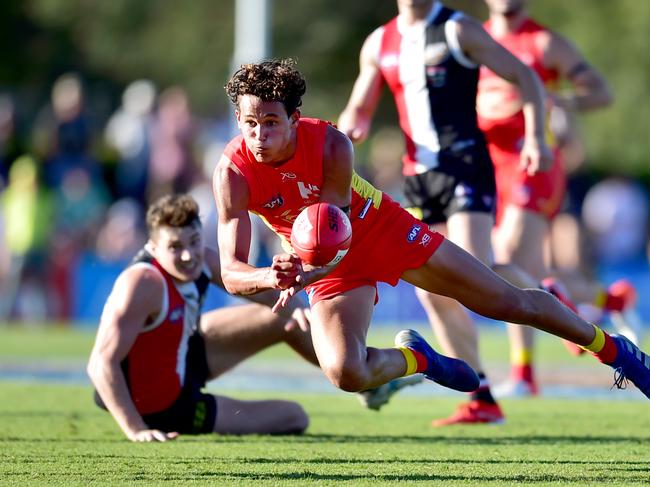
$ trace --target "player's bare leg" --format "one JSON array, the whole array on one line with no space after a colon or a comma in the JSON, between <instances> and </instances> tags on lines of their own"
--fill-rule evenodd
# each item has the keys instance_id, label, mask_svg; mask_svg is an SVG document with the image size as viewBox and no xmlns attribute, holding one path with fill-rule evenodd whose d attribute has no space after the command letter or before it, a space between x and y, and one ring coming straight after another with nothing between
<instances>
[{"instance_id":1,"label":"player's bare leg","mask_svg":"<svg viewBox=\"0 0 650 487\"><path fill-rule=\"evenodd\" d=\"M522 208L511 205L505 208L500 225L494 230L493 237L495 256L496 262L508 262L514 264L523 270L538 283L548 276L544 255L544 243L549 230L548 220L542 216ZM509 337L511 370L509 380L495 389L495 394L499 396L526 395L536 395L538 391L533 372L534 328L527 326L508 324L507 328Z\"/></svg>"},{"instance_id":2,"label":"player's bare leg","mask_svg":"<svg viewBox=\"0 0 650 487\"><path fill-rule=\"evenodd\" d=\"M318 301L312 306L311 325L313 343L322 369L332 384L345 391L358 392L374 388L386 383L393 379L421 372L428 378L447 387L466 391L475 389L478 385L478 379L475 372L463 361L443 356L434 351L418 334L409 330L402 330L396 337L396 348L382 349L366 346L366 337L374 306L376 291L374 287L366 285L345 292L332 298Z\"/></svg>"},{"instance_id":3,"label":"player's bare leg","mask_svg":"<svg viewBox=\"0 0 650 487\"><path fill-rule=\"evenodd\" d=\"M201 319L200 330L205 340L207 357L211 378L217 377L246 359L271 346L284 341L309 362L317 366L318 364L311 340L310 332L305 332L296 326L289 332L285 330L286 319L270 311L268 307L256 304L245 304L247 305L225 307L203 314Z\"/></svg>"},{"instance_id":4,"label":"player's bare leg","mask_svg":"<svg viewBox=\"0 0 650 487\"><path fill-rule=\"evenodd\" d=\"M238 306L221 308L202 315L200 330L205 339L206 353L211 378L217 377L249 357L270 346L284 341L314 365L318 365L311 341L311 335L297 327L288 332L283 328L287 320L271 312L268 307L255 304L249 304ZM295 402L282 400L267 400L245 401L217 395L217 414L213 431L222 434L300 434L306 429L310 421L303 408Z\"/></svg>"},{"instance_id":5,"label":"player's bare leg","mask_svg":"<svg viewBox=\"0 0 650 487\"><path fill-rule=\"evenodd\" d=\"M281 400L268 400L246 401L234 399L222 396L215 396L217 403L217 414L213 432L221 434L233 434L237 435L248 434L299 434L307 430L309 419L303 408L296 402Z\"/></svg>"},{"instance_id":6,"label":"player's bare leg","mask_svg":"<svg viewBox=\"0 0 650 487\"><path fill-rule=\"evenodd\" d=\"M313 343L321 368L332 384L345 391L356 392L376 387L406 373L406 362L401 352L396 349L379 349L366 346L366 337L374 306L376 291L373 286L363 286L351 290L333 298L319 301L312 306L311 326Z\"/></svg>"},{"instance_id":7,"label":"player's bare leg","mask_svg":"<svg viewBox=\"0 0 650 487\"><path fill-rule=\"evenodd\" d=\"M552 262L553 274L558 277L566 286L573 301L577 303L580 313L592 321L600 322L607 314L620 334L624 335L637 345L641 342L644 332L643 324L636 310L638 296L636 290L631 282L626 279L620 279L606 287L594 279L584 270L584 246L582 242L581 227L577 220L574 216L565 213L559 215L554 219L547 252L549 256L548 261Z\"/></svg>"},{"instance_id":8,"label":"player's bare leg","mask_svg":"<svg viewBox=\"0 0 650 487\"><path fill-rule=\"evenodd\" d=\"M421 288L456 299L471 310L489 318L523 324L527 323L534 327L582 345L589 344L594 337L594 328L563 305L553 295L538 289L520 289L510 284L462 249L449 241L444 241L424 266L404 273L403 279Z\"/></svg>"},{"instance_id":9,"label":"player's bare leg","mask_svg":"<svg viewBox=\"0 0 650 487\"><path fill-rule=\"evenodd\" d=\"M611 337L600 329L585 321L549 293L538 289L520 289L508 283L466 252L451 242L445 240L424 266L404 273L401 278L418 287L456 299L472 310L488 318L523 324L527 323L536 328L568 340L589 350L601 361L611 366L635 384L646 396L650 397L650 358L623 337Z\"/></svg>"},{"instance_id":10,"label":"player's bare leg","mask_svg":"<svg viewBox=\"0 0 650 487\"><path fill-rule=\"evenodd\" d=\"M478 371L483 371L478 351L478 337L476 328L469 315L463 307L456 301L429 293L425 290L417 289L416 293L426 312L430 323L443 348L449 355L463 359ZM443 234L447 234L448 238L483 262L489 262L490 257L490 244L489 237L492 224L492 216L482 213L467 213L463 212L452 215L447 224L433 225L433 230Z\"/></svg>"},{"instance_id":11,"label":"player's bare leg","mask_svg":"<svg viewBox=\"0 0 650 487\"><path fill-rule=\"evenodd\" d=\"M453 299L433 294L418 288L417 295L424 308L433 329L444 350L450 355L467 361L479 373L480 387L469 396L469 403L460 405L458 412L450 418L434 421L435 426L460 422L488 422L495 423L503 421L503 414L491 393L489 382L480 361L477 329L471 318L463 306ZM489 213L471 212L459 212L452 215L445 224L435 225L433 229L447 235L449 239L483 262L488 264L492 261L490 236L494 218Z\"/></svg>"}]
</instances>

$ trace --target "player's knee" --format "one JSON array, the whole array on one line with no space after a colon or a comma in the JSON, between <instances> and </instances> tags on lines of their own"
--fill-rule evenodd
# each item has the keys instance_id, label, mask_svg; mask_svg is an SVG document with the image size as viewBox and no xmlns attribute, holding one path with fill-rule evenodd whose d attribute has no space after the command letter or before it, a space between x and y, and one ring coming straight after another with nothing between
<instances>
[{"instance_id":1,"label":"player's knee","mask_svg":"<svg viewBox=\"0 0 650 487\"><path fill-rule=\"evenodd\" d=\"M327 377L334 386L346 392L358 392L366 389L365 385L367 381L365 371L360 367L356 367L344 364L333 364L323 368Z\"/></svg>"}]
</instances>

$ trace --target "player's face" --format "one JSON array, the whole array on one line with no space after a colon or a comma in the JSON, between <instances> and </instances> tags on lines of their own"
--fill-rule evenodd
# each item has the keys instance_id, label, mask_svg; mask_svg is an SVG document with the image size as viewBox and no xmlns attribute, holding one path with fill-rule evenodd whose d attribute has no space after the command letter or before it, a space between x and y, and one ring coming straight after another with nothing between
<instances>
[{"instance_id":1,"label":"player's face","mask_svg":"<svg viewBox=\"0 0 650 487\"><path fill-rule=\"evenodd\" d=\"M526 0L485 0L489 10L493 13L503 15L514 15L520 12L525 8Z\"/></svg>"},{"instance_id":2,"label":"player's face","mask_svg":"<svg viewBox=\"0 0 650 487\"><path fill-rule=\"evenodd\" d=\"M175 279L182 282L189 282L197 279L200 275L203 268L204 250L201 227L199 223L183 227L170 227L164 226L158 229L151 237L150 242L153 255L162 267L166 271Z\"/></svg>"},{"instance_id":3,"label":"player's face","mask_svg":"<svg viewBox=\"0 0 650 487\"><path fill-rule=\"evenodd\" d=\"M245 140L247 146L258 162L272 164L285 161L293 156L294 147L293 142L294 132L297 126L299 115L298 110L289 117L284 106L281 102L262 101L259 97L244 94L240 99L236 114L239 128Z\"/></svg>"}]
</instances>

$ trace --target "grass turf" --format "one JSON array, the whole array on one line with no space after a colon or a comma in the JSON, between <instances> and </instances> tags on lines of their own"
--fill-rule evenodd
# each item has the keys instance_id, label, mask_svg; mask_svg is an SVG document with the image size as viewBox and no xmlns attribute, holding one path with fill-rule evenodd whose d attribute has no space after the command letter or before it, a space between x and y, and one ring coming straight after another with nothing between
<instances>
[{"instance_id":1,"label":"grass turf","mask_svg":"<svg viewBox=\"0 0 650 487\"><path fill-rule=\"evenodd\" d=\"M134 444L127 442L109 415L93 406L90 386L0 381L0 484L31 485L75 485L141 483L146 485L173 484L259 485L390 485L404 480L419 484L508 485L518 484L537 485L629 485L650 483L650 419L647 402L562 399L509 400L503 403L509 417L505 426L480 425L433 429L429 426L430 419L450 414L459 398L398 396L379 413L362 409L352 395L342 393L326 394L274 393L270 395L300 401L312 418L307 435L295 437L253 436L246 437L186 436L165 444ZM63 329L1 329L0 334L0 358L31 360L44 357L61 361L86 357L93 338L88 333ZM281 348L264 353L264 360L286 359ZM241 398L269 398L269 394L229 392ZM561 356L562 350L545 341L539 345ZM491 349L493 339L489 333L482 344ZM502 346L503 337L494 336L494 345ZM384 343L385 337L380 334L370 340Z\"/></svg>"}]
</instances>

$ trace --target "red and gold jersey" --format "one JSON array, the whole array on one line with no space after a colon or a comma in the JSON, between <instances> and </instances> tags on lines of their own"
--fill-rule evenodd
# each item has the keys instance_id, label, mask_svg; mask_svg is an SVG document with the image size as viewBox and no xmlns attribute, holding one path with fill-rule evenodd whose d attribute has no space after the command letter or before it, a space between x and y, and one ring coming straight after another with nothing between
<instances>
[{"instance_id":1,"label":"red and gold jersey","mask_svg":"<svg viewBox=\"0 0 650 487\"><path fill-rule=\"evenodd\" d=\"M522 108L523 103L518 87L501 78L483 65L480 71L477 100L479 126L484 133L489 144L493 144L502 150L519 153L525 132L525 126ZM544 27L530 19L526 19L516 31L504 36L495 39L509 51L525 64L537 73L548 91L553 91L556 87L560 75L556 70L545 67L543 62L542 37L548 36L548 30ZM483 24L487 32L493 35L490 21Z\"/></svg>"},{"instance_id":2,"label":"red and gold jersey","mask_svg":"<svg viewBox=\"0 0 650 487\"><path fill-rule=\"evenodd\" d=\"M303 209L319 201L323 184L323 158L326 134L329 123L318 119L302 118L298 121L296 149L293 157L278 167L271 166L257 162L241 136L234 138L225 149L224 155L229 158L245 178L249 186L250 198L248 209L261 217L274 232L281 236L287 245L290 241L290 236L293 223ZM355 173L352 180L351 220L354 228L354 220L367 215L370 205L378 209L382 198L382 193Z\"/></svg>"},{"instance_id":3,"label":"red and gold jersey","mask_svg":"<svg viewBox=\"0 0 650 487\"><path fill-rule=\"evenodd\" d=\"M352 242L348 254L329 275L306 287L311 304L323 299L327 299L361 286L376 286L377 281L387 282L394 286L405 270L420 267L438 247L443 239L442 235L430 231L426 225L416 219L380 191L354 173L351 184L352 194L350 217L352 228ZM260 215L275 232L280 235L289 247L291 228L296 218L304 208L319 201L323 180L323 157L328 123L317 119L301 118L297 130L297 147L293 158L278 167L271 167L257 162L241 137L234 138L227 147L224 153L246 178L250 192L249 210Z\"/></svg>"}]
</instances>

